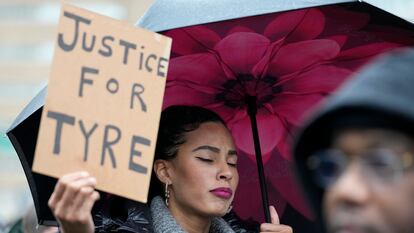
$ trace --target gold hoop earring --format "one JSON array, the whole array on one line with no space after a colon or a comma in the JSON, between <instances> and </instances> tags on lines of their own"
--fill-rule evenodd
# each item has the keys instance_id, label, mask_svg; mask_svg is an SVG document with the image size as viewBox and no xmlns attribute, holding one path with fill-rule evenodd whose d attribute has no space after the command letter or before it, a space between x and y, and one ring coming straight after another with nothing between
<instances>
[{"instance_id":1,"label":"gold hoop earring","mask_svg":"<svg viewBox=\"0 0 414 233\"><path fill-rule=\"evenodd\" d=\"M168 188L169 184L167 181L165 184L165 203L168 208L169 204L170 190Z\"/></svg>"}]
</instances>

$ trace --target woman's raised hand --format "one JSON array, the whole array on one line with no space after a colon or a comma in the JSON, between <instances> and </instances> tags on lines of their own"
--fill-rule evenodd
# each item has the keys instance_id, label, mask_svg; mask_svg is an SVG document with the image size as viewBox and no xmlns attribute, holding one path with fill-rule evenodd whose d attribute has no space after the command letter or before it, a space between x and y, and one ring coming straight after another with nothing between
<instances>
[{"instance_id":1,"label":"woman's raised hand","mask_svg":"<svg viewBox=\"0 0 414 233\"><path fill-rule=\"evenodd\" d=\"M271 223L262 223L260 227L260 232L263 233L276 233L274 232L281 233L293 233L293 231L291 227L289 226L280 224L279 217L274 206L270 206L269 208L271 217Z\"/></svg>"},{"instance_id":2,"label":"woman's raised hand","mask_svg":"<svg viewBox=\"0 0 414 233\"><path fill-rule=\"evenodd\" d=\"M48 204L60 225L61 232L68 233L76 232L77 233L89 233L94 232L94 225L92 217L91 210L94 204L99 198L99 193L95 191L96 179L88 174L87 172L74 172L76 173L71 173L64 176L59 179L49 200Z\"/></svg>"}]
</instances>

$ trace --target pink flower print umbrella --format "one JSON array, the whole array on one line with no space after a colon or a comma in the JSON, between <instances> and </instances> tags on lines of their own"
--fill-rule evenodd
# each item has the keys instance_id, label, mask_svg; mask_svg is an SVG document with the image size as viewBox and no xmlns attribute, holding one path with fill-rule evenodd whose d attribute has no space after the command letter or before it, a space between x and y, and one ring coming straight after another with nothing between
<instances>
[{"instance_id":1,"label":"pink flower print umbrella","mask_svg":"<svg viewBox=\"0 0 414 233\"><path fill-rule=\"evenodd\" d=\"M172 57L170 62L164 106L177 105L199 105L215 111L224 118L233 135L241 157L245 157L238 165L242 177L235 205L236 211L241 217L261 219L258 206L261 198L266 207L269 200L282 214L287 204L307 218L313 218L301 195L289 166L291 160L289 148L293 132L301 123L304 115L318 103L326 97L361 67L376 56L392 49L414 43L413 33L402 28L393 27L377 22L378 12L372 13L354 9L348 5L311 8L228 20L167 30L162 32L173 39ZM259 181L251 168L256 163L259 170ZM268 199L265 177L273 192ZM261 183L262 197L257 191L257 183ZM265 212L266 220L269 216Z\"/></svg>"}]
</instances>

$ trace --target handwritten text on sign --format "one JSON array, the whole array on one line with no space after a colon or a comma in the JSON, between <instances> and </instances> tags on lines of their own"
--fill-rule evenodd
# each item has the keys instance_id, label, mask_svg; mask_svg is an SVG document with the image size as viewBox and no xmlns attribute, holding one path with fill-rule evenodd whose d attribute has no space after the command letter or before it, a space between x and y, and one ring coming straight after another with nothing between
<instances>
[{"instance_id":1,"label":"handwritten text on sign","mask_svg":"<svg viewBox=\"0 0 414 233\"><path fill-rule=\"evenodd\" d=\"M33 170L56 178L73 171L86 170L96 177L98 182L97 188L109 192L146 203L149 184L168 65L171 43L170 39L161 35L131 26L124 22L118 21L65 4L62 9L56 48L48 88L48 93L43 111L37 145Z\"/></svg>"}]
</instances>

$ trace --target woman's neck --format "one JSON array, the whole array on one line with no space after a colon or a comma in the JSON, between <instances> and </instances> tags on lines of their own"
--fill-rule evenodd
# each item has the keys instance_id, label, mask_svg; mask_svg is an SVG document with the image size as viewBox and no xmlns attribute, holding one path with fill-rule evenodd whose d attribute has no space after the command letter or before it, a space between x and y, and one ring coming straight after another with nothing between
<instances>
[{"instance_id":1,"label":"woman's neck","mask_svg":"<svg viewBox=\"0 0 414 233\"><path fill-rule=\"evenodd\" d=\"M176 203L172 202L173 203L169 203L169 207L168 207L171 213L174 218L186 232L191 233L208 233L210 228L211 223L211 219L198 215L195 213L191 211L186 211L182 208L179 207Z\"/></svg>"}]
</instances>

